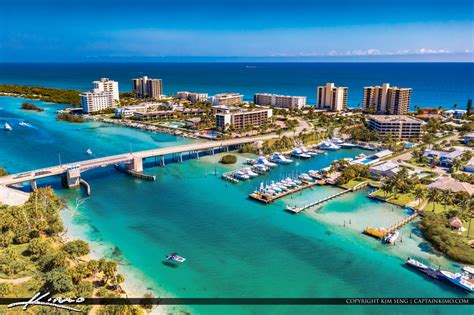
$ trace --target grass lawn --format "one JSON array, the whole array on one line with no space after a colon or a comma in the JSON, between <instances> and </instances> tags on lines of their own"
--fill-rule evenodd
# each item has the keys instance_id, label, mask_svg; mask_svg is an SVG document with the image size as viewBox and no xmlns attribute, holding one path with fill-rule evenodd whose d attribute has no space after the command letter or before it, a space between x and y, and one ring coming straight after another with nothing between
<instances>
[{"instance_id":1,"label":"grass lawn","mask_svg":"<svg viewBox=\"0 0 474 315\"><path fill-rule=\"evenodd\" d=\"M409 193L403 194L399 194L396 196L393 194L389 194L385 195L385 194L382 190L378 190L371 195L375 196L380 197L385 199L385 201L403 207L414 201L416 201L416 198L413 194Z\"/></svg>"},{"instance_id":2,"label":"grass lawn","mask_svg":"<svg viewBox=\"0 0 474 315\"><path fill-rule=\"evenodd\" d=\"M357 185L364 182L368 181L372 181L370 179L364 178L356 178L351 180L347 183L339 186L345 189L351 189Z\"/></svg>"},{"instance_id":3,"label":"grass lawn","mask_svg":"<svg viewBox=\"0 0 474 315\"><path fill-rule=\"evenodd\" d=\"M440 203L435 203L434 206L434 211L435 213L439 213L445 211L445 206ZM433 202L429 202L425 208L424 207L424 211L428 212L429 211L433 211ZM452 205L448 205L447 207L446 205L446 211L448 211L452 209L455 209L456 207Z\"/></svg>"}]
</instances>

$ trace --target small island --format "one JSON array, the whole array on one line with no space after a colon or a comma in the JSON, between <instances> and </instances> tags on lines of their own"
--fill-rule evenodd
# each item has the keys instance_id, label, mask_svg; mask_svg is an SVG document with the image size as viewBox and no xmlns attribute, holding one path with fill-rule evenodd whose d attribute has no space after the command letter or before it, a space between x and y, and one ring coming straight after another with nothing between
<instances>
[{"instance_id":1,"label":"small island","mask_svg":"<svg viewBox=\"0 0 474 315\"><path fill-rule=\"evenodd\" d=\"M67 113L60 113L56 116L56 120L59 120L74 123L83 123L84 121L84 119L80 116Z\"/></svg>"},{"instance_id":2,"label":"small island","mask_svg":"<svg viewBox=\"0 0 474 315\"><path fill-rule=\"evenodd\" d=\"M44 110L45 109L41 108L34 104L26 102L23 102L21 106L21 109L31 111L43 112Z\"/></svg>"},{"instance_id":3,"label":"small island","mask_svg":"<svg viewBox=\"0 0 474 315\"><path fill-rule=\"evenodd\" d=\"M237 156L232 154L227 154L229 155L224 155L221 160L221 163L224 164L233 164L237 162Z\"/></svg>"}]
</instances>

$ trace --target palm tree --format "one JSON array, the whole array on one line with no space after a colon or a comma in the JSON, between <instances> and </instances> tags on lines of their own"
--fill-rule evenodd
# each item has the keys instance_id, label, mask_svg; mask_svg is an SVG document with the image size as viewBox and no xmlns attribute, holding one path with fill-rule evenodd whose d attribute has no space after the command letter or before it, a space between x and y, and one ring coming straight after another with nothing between
<instances>
[{"instance_id":1,"label":"palm tree","mask_svg":"<svg viewBox=\"0 0 474 315\"><path fill-rule=\"evenodd\" d=\"M414 191L414 196L417 198L418 202L418 208L425 197L426 195L426 194L424 189L420 187L416 187Z\"/></svg>"},{"instance_id":2,"label":"palm tree","mask_svg":"<svg viewBox=\"0 0 474 315\"><path fill-rule=\"evenodd\" d=\"M430 189L428 193L428 200L433 203L433 210L432 210L434 213L436 204L440 199L440 195L439 190L435 189Z\"/></svg>"},{"instance_id":3,"label":"palm tree","mask_svg":"<svg viewBox=\"0 0 474 315\"><path fill-rule=\"evenodd\" d=\"M451 191L447 190L443 190L440 195L440 200L444 207L445 212L447 207L447 206L451 204L452 204L452 199L453 195Z\"/></svg>"},{"instance_id":4,"label":"palm tree","mask_svg":"<svg viewBox=\"0 0 474 315\"><path fill-rule=\"evenodd\" d=\"M392 192L393 190L393 186L392 182L388 180L384 182L380 189L384 192L384 196L387 197L387 194Z\"/></svg>"}]
</instances>

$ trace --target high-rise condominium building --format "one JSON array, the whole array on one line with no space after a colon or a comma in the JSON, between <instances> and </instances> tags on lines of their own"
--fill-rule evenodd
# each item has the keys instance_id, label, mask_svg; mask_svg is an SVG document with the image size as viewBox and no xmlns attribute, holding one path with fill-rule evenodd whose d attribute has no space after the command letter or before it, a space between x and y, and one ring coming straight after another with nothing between
<instances>
[{"instance_id":1,"label":"high-rise condominium building","mask_svg":"<svg viewBox=\"0 0 474 315\"><path fill-rule=\"evenodd\" d=\"M112 93L113 98L115 101L119 101L119 91L118 82L111 80L107 78L101 78L101 79L97 81L93 81L93 84L94 90L105 92L109 92Z\"/></svg>"},{"instance_id":2,"label":"high-rise condominium building","mask_svg":"<svg viewBox=\"0 0 474 315\"><path fill-rule=\"evenodd\" d=\"M421 128L424 123L423 121L409 116L403 115L369 115L369 129L373 130L377 132L382 135L386 135L395 138L403 140L420 138L421 132Z\"/></svg>"},{"instance_id":3,"label":"high-rise condominium building","mask_svg":"<svg viewBox=\"0 0 474 315\"><path fill-rule=\"evenodd\" d=\"M328 83L324 86L319 86L317 89L317 107L335 111L339 111L343 110L347 108L347 95L348 87L338 87L334 86L334 83Z\"/></svg>"},{"instance_id":4,"label":"high-rise condominium building","mask_svg":"<svg viewBox=\"0 0 474 315\"><path fill-rule=\"evenodd\" d=\"M118 82L111 80L107 78L102 78L97 81L93 81L93 91L84 92L80 94L82 108L84 113L88 113L100 111L109 108L115 107L118 100L119 102L119 93Z\"/></svg>"},{"instance_id":5,"label":"high-rise condominium building","mask_svg":"<svg viewBox=\"0 0 474 315\"><path fill-rule=\"evenodd\" d=\"M242 95L238 93L223 93L221 94L217 94L210 98L209 100L212 105L234 105L239 104L243 102L243 95Z\"/></svg>"},{"instance_id":6,"label":"high-rise condominium building","mask_svg":"<svg viewBox=\"0 0 474 315\"><path fill-rule=\"evenodd\" d=\"M231 126L236 130L240 130L249 127L260 126L264 125L267 121L272 115L272 109L267 108L261 109L248 111L244 110L232 110L220 112L216 114L216 127L221 130L227 130Z\"/></svg>"},{"instance_id":7,"label":"high-rise condominium building","mask_svg":"<svg viewBox=\"0 0 474 315\"><path fill-rule=\"evenodd\" d=\"M402 115L409 112L412 90L411 88L402 88L394 86L389 86L391 85L385 82L382 86L372 86L364 88L364 95L363 102L364 110L377 113L384 114Z\"/></svg>"},{"instance_id":8,"label":"high-rise condominium building","mask_svg":"<svg viewBox=\"0 0 474 315\"><path fill-rule=\"evenodd\" d=\"M254 103L258 105L269 106L279 108L300 109L306 105L306 96L292 96L282 95L263 93L258 93L254 95Z\"/></svg>"},{"instance_id":9,"label":"high-rise condominium building","mask_svg":"<svg viewBox=\"0 0 474 315\"><path fill-rule=\"evenodd\" d=\"M155 79L149 78L146 76L139 78L132 79L133 89L136 97L141 98L146 98L161 99L163 94L162 83L162 79Z\"/></svg>"}]
</instances>

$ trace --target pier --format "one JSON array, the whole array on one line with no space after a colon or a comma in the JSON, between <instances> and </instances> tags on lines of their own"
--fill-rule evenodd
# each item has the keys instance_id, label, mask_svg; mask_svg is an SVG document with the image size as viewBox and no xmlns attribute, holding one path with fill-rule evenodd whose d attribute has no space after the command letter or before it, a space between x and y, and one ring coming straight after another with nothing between
<instances>
[{"instance_id":1,"label":"pier","mask_svg":"<svg viewBox=\"0 0 474 315\"><path fill-rule=\"evenodd\" d=\"M416 212L411 215L410 216L405 218L393 225L387 229L381 228L382 229L368 228L364 229L363 233L370 236L380 239L382 239L387 235L394 232L395 231L413 220L419 215L419 212Z\"/></svg>"},{"instance_id":2,"label":"pier","mask_svg":"<svg viewBox=\"0 0 474 315\"><path fill-rule=\"evenodd\" d=\"M292 194L314 186L319 184L317 183L319 182L312 182L302 181L303 184L287 191L282 192L274 195L265 194L260 192L255 192L249 195L250 198L267 204L275 201L276 200Z\"/></svg>"},{"instance_id":3,"label":"pier","mask_svg":"<svg viewBox=\"0 0 474 315\"><path fill-rule=\"evenodd\" d=\"M234 183L239 183L239 180L234 177L234 174L240 170L235 170L233 171L227 172L222 174L222 178L227 181Z\"/></svg>"}]
</instances>

